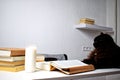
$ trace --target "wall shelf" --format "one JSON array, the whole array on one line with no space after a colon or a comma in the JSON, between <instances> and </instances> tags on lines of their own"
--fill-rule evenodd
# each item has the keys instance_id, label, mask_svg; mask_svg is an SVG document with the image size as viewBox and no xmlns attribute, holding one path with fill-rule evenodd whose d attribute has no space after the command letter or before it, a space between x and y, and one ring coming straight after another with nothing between
<instances>
[{"instance_id":1,"label":"wall shelf","mask_svg":"<svg viewBox=\"0 0 120 80\"><path fill-rule=\"evenodd\" d=\"M100 31L109 32L113 32L113 28L102 26L97 25L85 24L81 23L83 24L79 24L75 26L77 29L82 29L91 30Z\"/></svg>"}]
</instances>

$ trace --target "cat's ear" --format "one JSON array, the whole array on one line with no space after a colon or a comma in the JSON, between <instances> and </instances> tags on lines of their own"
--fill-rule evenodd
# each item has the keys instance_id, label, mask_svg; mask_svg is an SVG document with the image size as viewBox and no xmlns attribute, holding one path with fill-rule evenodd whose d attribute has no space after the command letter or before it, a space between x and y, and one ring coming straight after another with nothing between
<instances>
[{"instance_id":1,"label":"cat's ear","mask_svg":"<svg viewBox=\"0 0 120 80\"><path fill-rule=\"evenodd\" d=\"M105 33L101 32L100 35L103 35Z\"/></svg>"}]
</instances>

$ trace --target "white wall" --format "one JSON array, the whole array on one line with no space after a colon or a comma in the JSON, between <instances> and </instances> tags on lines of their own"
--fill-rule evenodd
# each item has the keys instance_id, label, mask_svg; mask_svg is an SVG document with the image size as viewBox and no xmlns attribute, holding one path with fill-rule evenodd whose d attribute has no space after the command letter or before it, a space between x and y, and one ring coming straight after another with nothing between
<instances>
[{"instance_id":1,"label":"white wall","mask_svg":"<svg viewBox=\"0 0 120 80\"><path fill-rule=\"evenodd\" d=\"M107 11L106 0L0 0L0 47L25 47L28 45L33 44L37 45L37 52L40 53L64 53L68 55L69 59L81 59L81 60L90 52L84 51L82 51L82 47L85 46L92 47L93 39L100 32L89 31L85 31L79 30L74 28L74 25L78 23L80 19L81 18L86 17L95 19L95 23L99 25L104 26L108 25L107 20L109 20L107 16L107 12L110 10Z\"/></svg>"},{"instance_id":2,"label":"white wall","mask_svg":"<svg viewBox=\"0 0 120 80\"><path fill-rule=\"evenodd\" d=\"M117 43L120 47L120 0L117 0Z\"/></svg>"},{"instance_id":3,"label":"white wall","mask_svg":"<svg viewBox=\"0 0 120 80\"><path fill-rule=\"evenodd\" d=\"M116 35L117 37L116 28L116 24L117 26L116 21L116 0L106 0L106 20L107 18L106 22L106 26L113 27L114 33L110 34L113 35L114 41L117 42L117 38Z\"/></svg>"}]
</instances>

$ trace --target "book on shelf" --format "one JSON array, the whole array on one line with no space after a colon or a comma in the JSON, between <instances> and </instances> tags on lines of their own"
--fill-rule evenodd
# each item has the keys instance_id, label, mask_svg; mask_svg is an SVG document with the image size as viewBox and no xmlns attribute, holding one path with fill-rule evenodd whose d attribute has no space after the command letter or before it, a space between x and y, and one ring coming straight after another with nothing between
<instances>
[{"instance_id":1,"label":"book on shelf","mask_svg":"<svg viewBox=\"0 0 120 80\"><path fill-rule=\"evenodd\" d=\"M14 67L15 66L24 65L25 63L25 61L23 60L19 61L12 61L14 62L6 61L0 61L0 66L9 66Z\"/></svg>"},{"instance_id":2,"label":"book on shelf","mask_svg":"<svg viewBox=\"0 0 120 80\"><path fill-rule=\"evenodd\" d=\"M72 74L77 73L90 71L95 69L93 65L86 64L82 62L79 60L68 60L64 61L55 61L51 62L51 65L60 71L66 74Z\"/></svg>"},{"instance_id":3,"label":"book on shelf","mask_svg":"<svg viewBox=\"0 0 120 80\"><path fill-rule=\"evenodd\" d=\"M6 57L0 56L0 61L11 61L9 62L18 61L25 60L25 56L18 56L10 57Z\"/></svg>"},{"instance_id":4,"label":"book on shelf","mask_svg":"<svg viewBox=\"0 0 120 80\"><path fill-rule=\"evenodd\" d=\"M80 23L91 24L93 25L95 23L94 19L86 18L81 18L80 21Z\"/></svg>"},{"instance_id":5,"label":"book on shelf","mask_svg":"<svg viewBox=\"0 0 120 80\"><path fill-rule=\"evenodd\" d=\"M14 56L24 56L25 54L25 49L23 48L0 48L0 56L9 56L13 57Z\"/></svg>"},{"instance_id":6,"label":"book on shelf","mask_svg":"<svg viewBox=\"0 0 120 80\"><path fill-rule=\"evenodd\" d=\"M25 69L24 66L25 65L21 65L12 67L8 66L0 66L0 70L2 71L6 71L15 72L21 71Z\"/></svg>"}]
</instances>

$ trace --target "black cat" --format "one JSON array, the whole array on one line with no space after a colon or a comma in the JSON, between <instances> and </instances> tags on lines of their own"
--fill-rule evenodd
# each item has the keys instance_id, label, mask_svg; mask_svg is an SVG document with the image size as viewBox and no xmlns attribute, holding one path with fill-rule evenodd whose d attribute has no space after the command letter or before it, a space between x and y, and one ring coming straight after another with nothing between
<instances>
[{"instance_id":1,"label":"black cat","mask_svg":"<svg viewBox=\"0 0 120 80\"><path fill-rule=\"evenodd\" d=\"M101 34L96 37L95 37L93 45L95 48L89 55L88 58L84 59L83 62L89 64L93 64L97 70L97 68L120 68L120 47L116 44L111 36L107 34L101 33Z\"/></svg>"}]
</instances>

